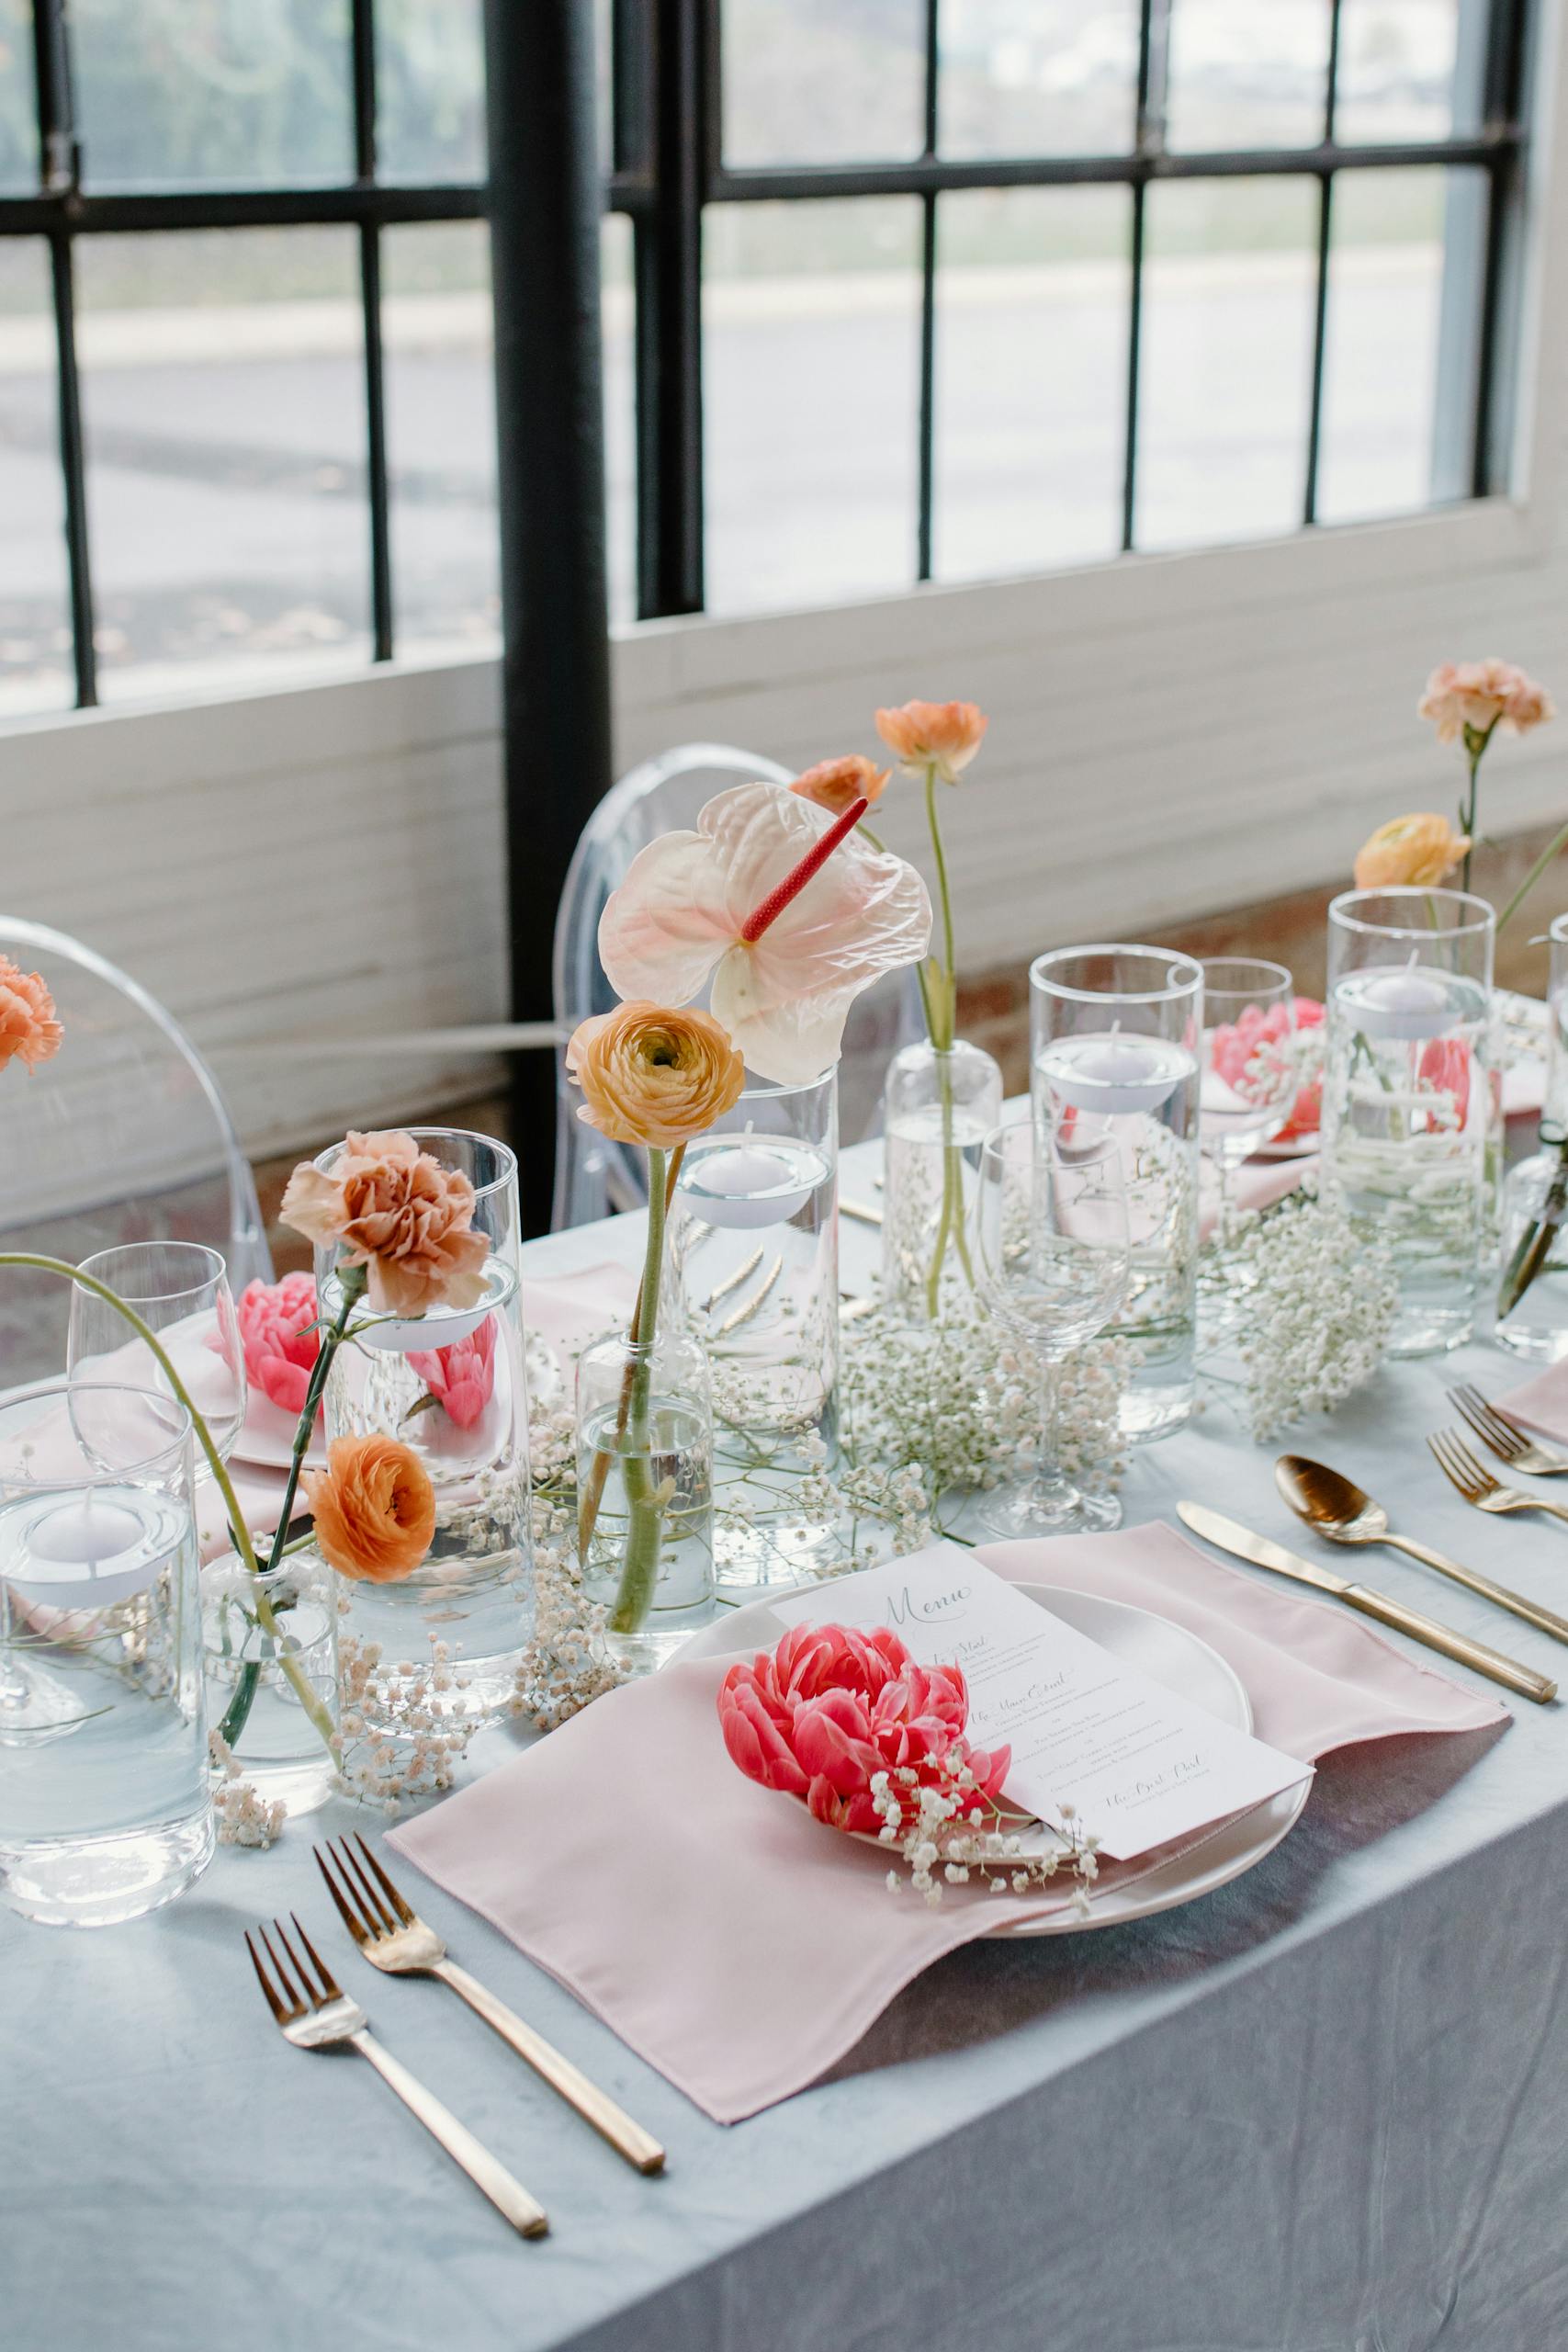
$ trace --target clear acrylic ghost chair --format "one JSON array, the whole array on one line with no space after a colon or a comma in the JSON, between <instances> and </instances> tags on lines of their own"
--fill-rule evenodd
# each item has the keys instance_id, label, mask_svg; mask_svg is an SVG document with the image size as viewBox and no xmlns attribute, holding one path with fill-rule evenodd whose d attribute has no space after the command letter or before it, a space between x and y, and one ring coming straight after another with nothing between
<instances>
[{"instance_id":1,"label":"clear acrylic ghost chair","mask_svg":"<svg viewBox=\"0 0 1568 2352\"><path fill-rule=\"evenodd\" d=\"M617 1001L599 965L595 935L604 903L642 846L672 829L691 829L706 800L737 784L758 780L788 785L794 773L769 760L724 744L682 745L634 768L604 796L580 838L558 904L554 944L554 1012L566 1035L588 1014L608 1011ZM886 1064L897 1047L922 1033L918 982L911 971L891 974L857 998L846 1025L840 1066L840 1137L847 1144L878 1133ZM553 1225L557 1230L644 1204L645 1172L636 1151L603 1138L575 1116L579 1096L565 1077L564 1056L558 1056L558 1135Z\"/></svg>"},{"instance_id":2,"label":"clear acrylic ghost chair","mask_svg":"<svg viewBox=\"0 0 1568 2352\"><path fill-rule=\"evenodd\" d=\"M65 1032L58 1055L29 1076L18 1063L0 1073L0 1250L26 1250L77 1262L104 1247L142 1239L187 1238L222 1251L236 1296L252 1277L271 1280L272 1270L251 1170L218 1087L197 1050L173 1018L139 984L82 943L43 925L0 914L0 954L43 976ZM53 1276L0 1268L0 1386L60 1372L65 1366L69 1291Z\"/></svg>"}]
</instances>

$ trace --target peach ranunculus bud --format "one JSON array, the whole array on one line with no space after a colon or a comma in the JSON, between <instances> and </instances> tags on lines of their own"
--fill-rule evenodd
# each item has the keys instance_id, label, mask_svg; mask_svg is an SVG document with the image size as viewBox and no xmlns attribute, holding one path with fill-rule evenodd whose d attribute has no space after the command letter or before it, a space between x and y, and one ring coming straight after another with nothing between
<instances>
[{"instance_id":1,"label":"peach ranunculus bud","mask_svg":"<svg viewBox=\"0 0 1568 2352\"><path fill-rule=\"evenodd\" d=\"M1467 837L1455 831L1446 817L1427 812L1400 817L1375 831L1358 854L1353 869L1356 888L1369 889L1404 886L1432 888L1442 884L1460 865L1472 845Z\"/></svg>"},{"instance_id":2,"label":"peach ranunculus bud","mask_svg":"<svg viewBox=\"0 0 1568 2352\"><path fill-rule=\"evenodd\" d=\"M685 1143L705 1131L738 1102L744 1087L744 1063L720 1023L705 1011L634 1001L581 1023L566 1048L567 1069L585 1095L578 1117L614 1140L660 1149Z\"/></svg>"},{"instance_id":3,"label":"peach ranunculus bud","mask_svg":"<svg viewBox=\"0 0 1568 2352\"><path fill-rule=\"evenodd\" d=\"M290 1178L279 1209L282 1220L319 1246L343 1245L344 1265L366 1267L368 1301L377 1313L413 1318L438 1306L466 1310L482 1298L489 1246L486 1237L470 1229L476 1197L467 1176L443 1167L403 1132L350 1133L330 1172L302 1161Z\"/></svg>"},{"instance_id":4,"label":"peach ranunculus bud","mask_svg":"<svg viewBox=\"0 0 1568 2352\"><path fill-rule=\"evenodd\" d=\"M312 1514L315 1544L331 1566L347 1577L380 1583L400 1581L423 1563L430 1549L435 1531L435 1493L427 1469L409 1446L381 1432L339 1438L330 1445L327 1470L307 1475L303 1484Z\"/></svg>"},{"instance_id":5,"label":"peach ranunculus bud","mask_svg":"<svg viewBox=\"0 0 1568 2352\"><path fill-rule=\"evenodd\" d=\"M1430 673L1417 715L1435 723L1439 741L1456 741L1467 729L1484 736L1498 723L1507 731L1521 733L1555 717L1555 708L1549 692L1516 665L1494 657L1476 662L1442 664Z\"/></svg>"},{"instance_id":6,"label":"peach ranunculus bud","mask_svg":"<svg viewBox=\"0 0 1568 2352\"><path fill-rule=\"evenodd\" d=\"M790 787L791 791L838 817L861 798L874 804L886 790L891 770L878 768L874 761L863 754L850 754L819 762L798 775Z\"/></svg>"},{"instance_id":7,"label":"peach ranunculus bud","mask_svg":"<svg viewBox=\"0 0 1568 2352\"><path fill-rule=\"evenodd\" d=\"M908 773L919 774L930 767L942 782L952 785L978 752L989 721L974 703L953 701L942 704L913 700L899 707L877 709L874 718L878 733Z\"/></svg>"},{"instance_id":8,"label":"peach ranunculus bud","mask_svg":"<svg viewBox=\"0 0 1568 2352\"><path fill-rule=\"evenodd\" d=\"M30 1077L37 1065L57 1054L63 1035L52 998L39 973L25 973L5 955L0 953L0 1069L14 1058L19 1059Z\"/></svg>"}]
</instances>

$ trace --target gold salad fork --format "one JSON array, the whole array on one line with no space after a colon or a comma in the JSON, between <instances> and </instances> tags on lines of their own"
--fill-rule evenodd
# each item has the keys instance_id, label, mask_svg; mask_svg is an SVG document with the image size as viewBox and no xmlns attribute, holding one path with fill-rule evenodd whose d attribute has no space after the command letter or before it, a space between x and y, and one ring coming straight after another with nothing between
<instances>
[{"instance_id":1,"label":"gold salad fork","mask_svg":"<svg viewBox=\"0 0 1568 2352\"><path fill-rule=\"evenodd\" d=\"M276 1918L272 1928L293 1970L292 1977L263 1926L256 1930L275 1973L270 1976L249 1931L244 1939L268 2007L285 2037L297 2047L310 2050L350 2047L367 2058L424 2126L517 2231L526 2238L543 2235L548 2227L546 2211L471 2133L372 2037L365 2011L342 1991L314 1949L295 1913L290 1915L295 1932L315 1972L314 1981Z\"/></svg>"},{"instance_id":2,"label":"gold salad fork","mask_svg":"<svg viewBox=\"0 0 1568 2352\"><path fill-rule=\"evenodd\" d=\"M1568 1474L1568 1454L1541 1443L1501 1408L1491 1403L1473 1386L1466 1385L1448 1390L1450 1401L1489 1450L1514 1469L1533 1476L1559 1476Z\"/></svg>"},{"instance_id":3,"label":"gold salad fork","mask_svg":"<svg viewBox=\"0 0 1568 2352\"><path fill-rule=\"evenodd\" d=\"M313 1847L318 1865L344 1925L367 1961L385 1973L431 1975L455 1990L533 2069L640 2172L651 2175L663 2169L665 2149L554 2048L448 1956L443 1939L409 1906L361 1836Z\"/></svg>"},{"instance_id":4,"label":"gold salad fork","mask_svg":"<svg viewBox=\"0 0 1568 2352\"><path fill-rule=\"evenodd\" d=\"M1480 1510L1504 1514L1522 1510L1540 1510L1568 1522L1568 1505L1502 1483L1472 1454L1454 1430L1444 1430L1428 1437L1428 1446L1446 1476L1465 1499Z\"/></svg>"}]
</instances>

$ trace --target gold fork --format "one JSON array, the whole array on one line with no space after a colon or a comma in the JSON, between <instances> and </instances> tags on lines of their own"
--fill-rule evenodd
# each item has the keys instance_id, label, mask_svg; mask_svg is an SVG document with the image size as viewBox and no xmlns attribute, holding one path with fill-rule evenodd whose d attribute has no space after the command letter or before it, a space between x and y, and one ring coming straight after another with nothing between
<instances>
[{"instance_id":1,"label":"gold fork","mask_svg":"<svg viewBox=\"0 0 1568 2352\"><path fill-rule=\"evenodd\" d=\"M640 2172L650 2175L662 2170L666 2155L661 2145L556 2050L448 1956L443 1939L409 1906L361 1836L313 1847L318 1865L346 1928L367 1960L387 1973L430 1974L454 1989L531 2067Z\"/></svg>"},{"instance_id":2,"label":"gold fork","mask_svg":"<svg viewBox=\"0 0 1568 2352\"><path fill-rule=\"evenodd\" d=\"M1450 1482L1467 1501L1483 1510L1505 1514L1520 1510L1540 1510L1568 1522L1568 1505L1503 1484L1471 1453L1454 1430L1445 1430L1428 1437L1428 1447Z\"/></svg>"},{"instance_id":3,"label":"gold fork","mask_svg":"<svg viewBox=\"0 0 1568 2352\"><path fill-rule=\"evenodd\" d=\"M1505 1409L1491 1403L1474 1386L1467 1385L1448 1390L1450 1401L1489 1450L1510 1466L1529 1476L1556 1476L1568 1474L1568 1454L1538 1442Z\"/></svg>"},{"instance_id":4,"label":"gold fork","mask_svg":"<svg viewBox=\"0 0 1568 2352\"><path fill-rule=\"evenodd\" d=\"M276 1988L248 1931L244 1939L264 1994L277 2025L290 2043L306 2050L350 2047L367 2058L398 2096L516 2230L525 2237L542 2236L548 2229L547 2212L470 2132L370 2034L367 2015L338 1985L320 1958L295 1914L290 1914L294 1929L315 1971L315 1983L276 1918L272 1927L299 1980L299 1991L263 1926L256 1930L276 1974Z\"/></svg>"}]
</instances>

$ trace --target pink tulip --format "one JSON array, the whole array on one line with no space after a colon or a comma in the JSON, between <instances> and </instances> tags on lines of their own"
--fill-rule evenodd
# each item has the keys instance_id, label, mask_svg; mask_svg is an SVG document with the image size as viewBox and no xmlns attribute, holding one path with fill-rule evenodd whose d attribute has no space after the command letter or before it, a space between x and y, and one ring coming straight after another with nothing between
<instances>
[{"instance_id":1,"label":"pink tulip","mask_svg":"<svg viewBox=\"0 0 1568 2352\"><path fill-rule=\"evenodd\" d=\"M411 1351L406 1359L456 1426L468 1429L479 1421L494 1390L495 1319L489 1316L470 1335L433 1351Z\"/></svg>"},{"instance_id":2,"label":"pink tulip","mask_svg":"<svg viewBox=\"0 0 1568 2352\"><path fill-rule=\"evenodd\" d=\"M912 1770L916 1782L900 1786L905 1797L921 1786L947 1786L951 1766L967 1767L974 1776L978 1802L994 1804L999 1798L1011 1750L972 1751L964 1735L968 1712L965 1680L957 1667L919 1668L890 1629L862 1631L831 1624L790 1629L773 1651L731 1667L718 1692L718 1713L727 1751L740 1770L764 1787L804 1799L814 1817L846 1831L876 1833L881 1828L871 1785L877 1773Z\"/></svg>"},{"instance_id":3,"label":"pink tulip","mask_svg":"<svg viewBox=\"0 0 1568 2352\"><path fill-rule=\"evenodd\" d=\"M319 1350L316 1288L312 1275L295 1272L272 1286L254 1280L246 1286L236 1306L248 1382L276 1407L296 1417L302 1411Z\"/></svg>"}]
</instances>

